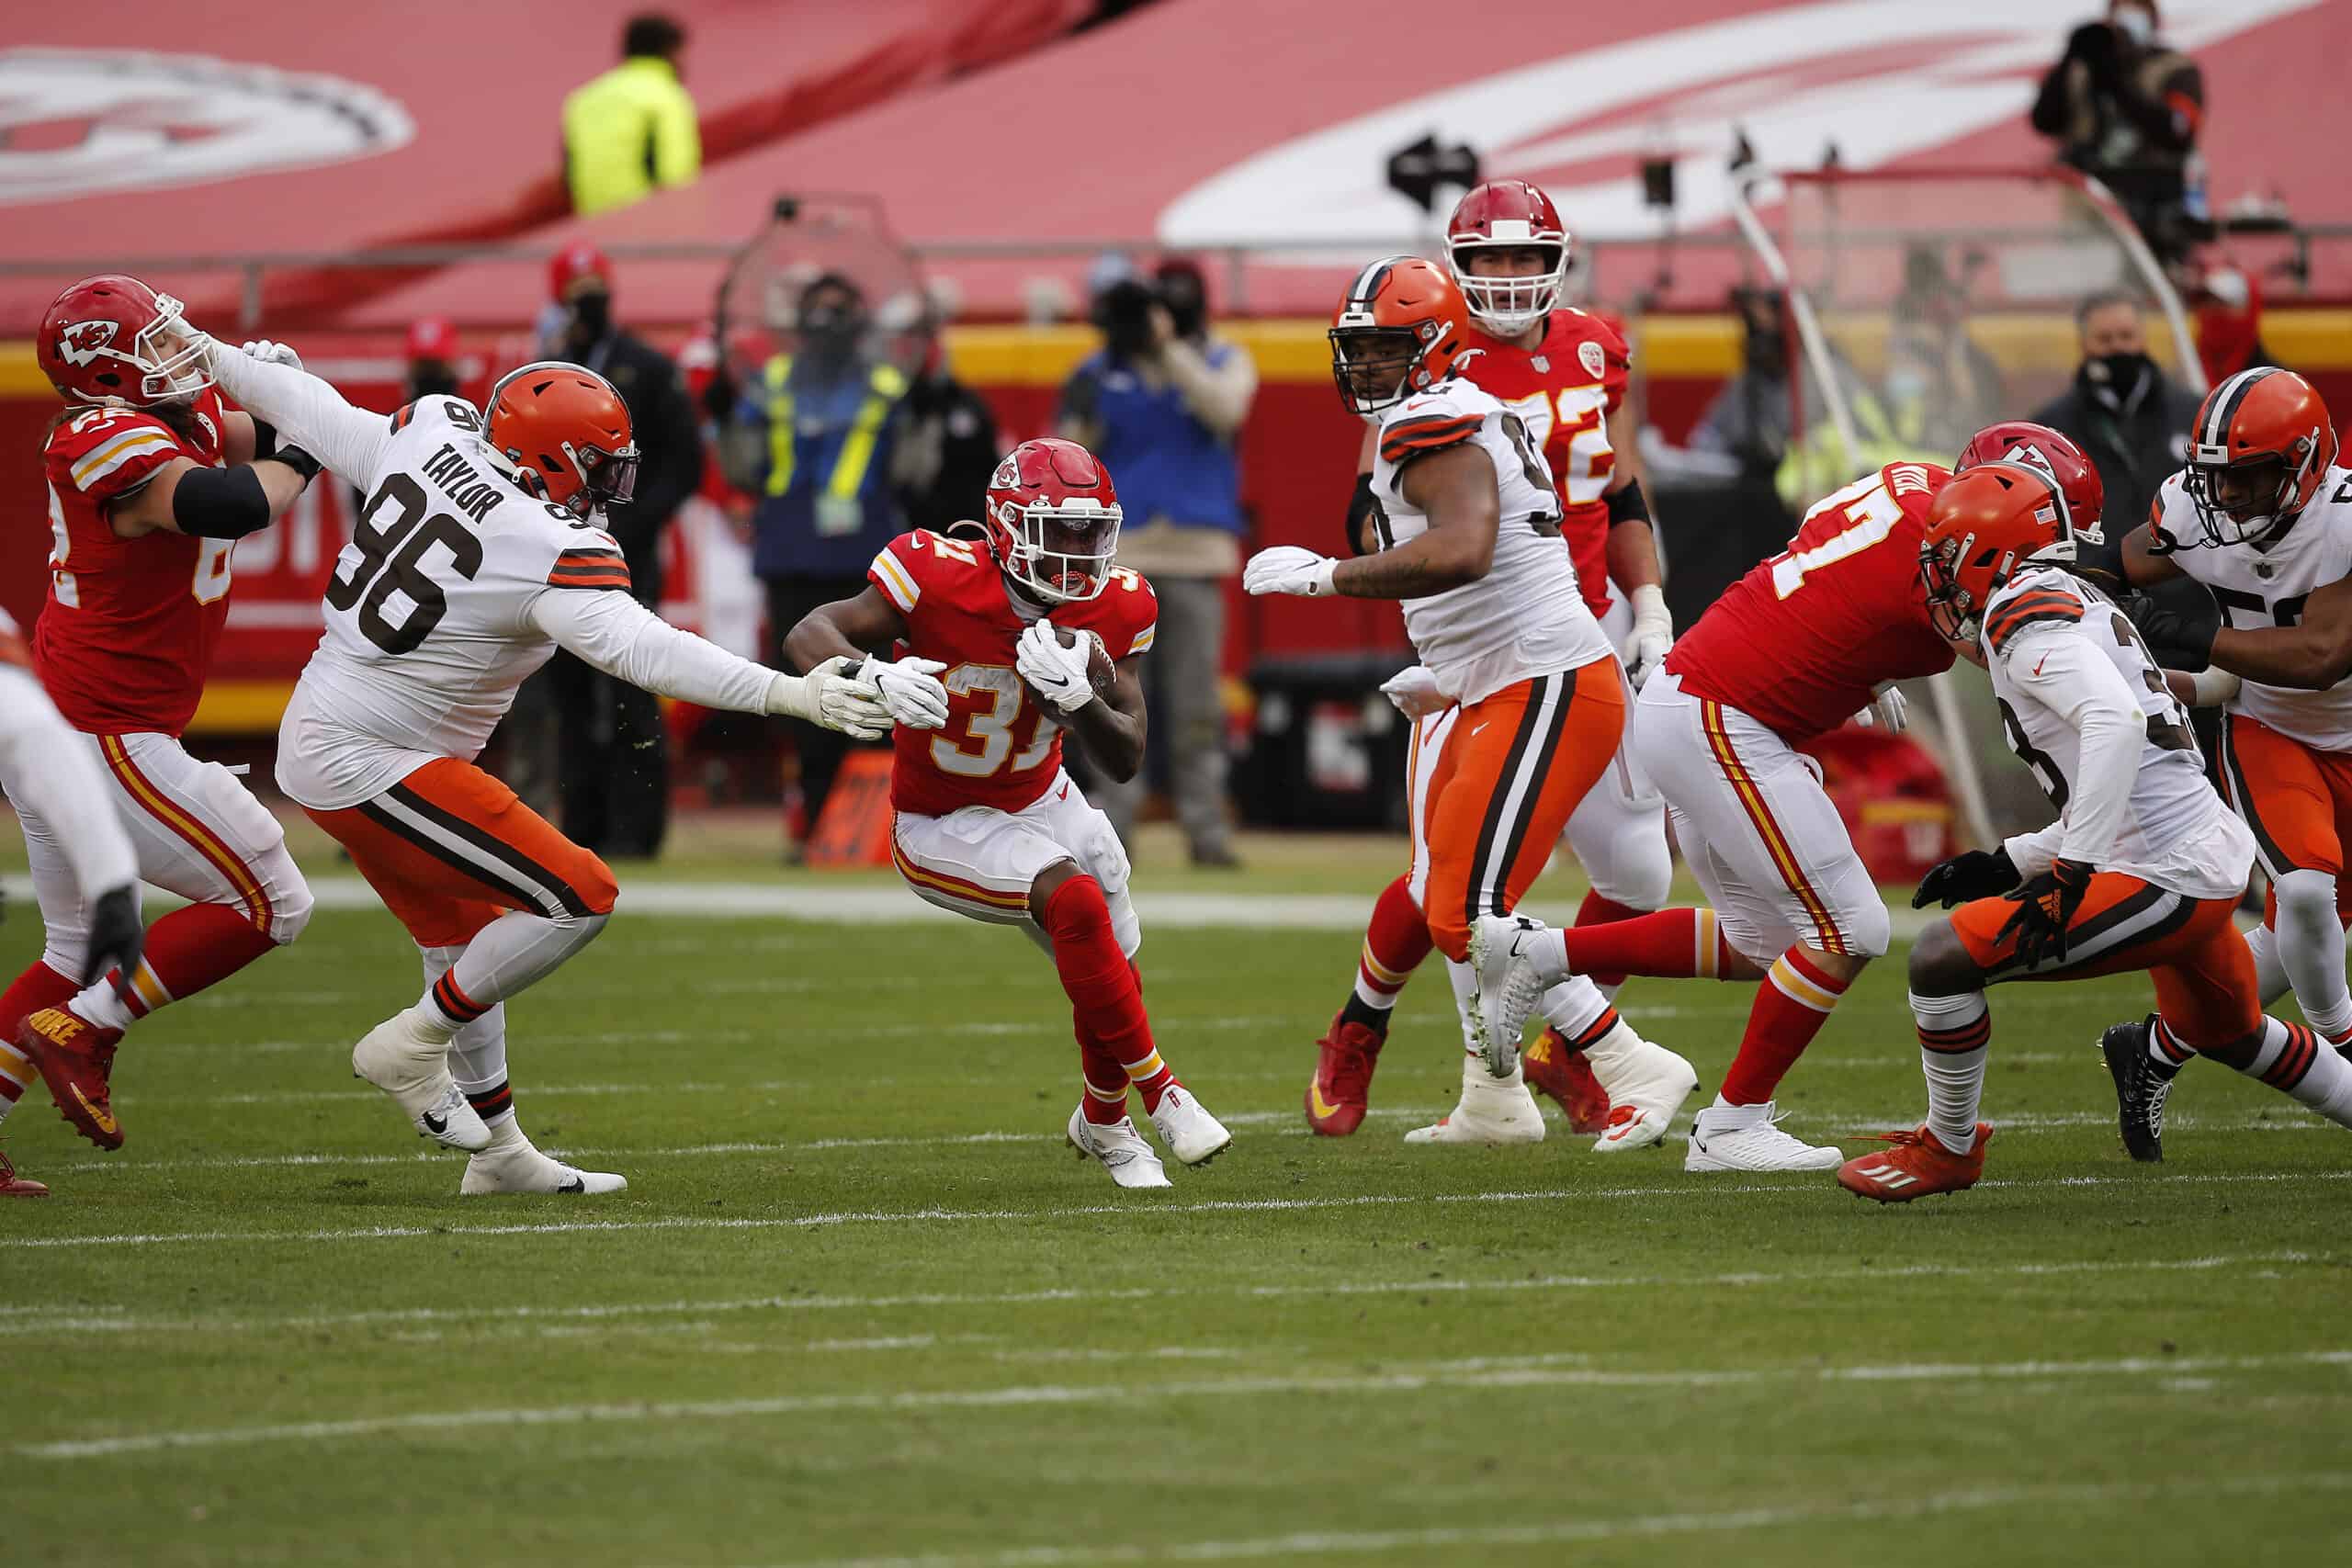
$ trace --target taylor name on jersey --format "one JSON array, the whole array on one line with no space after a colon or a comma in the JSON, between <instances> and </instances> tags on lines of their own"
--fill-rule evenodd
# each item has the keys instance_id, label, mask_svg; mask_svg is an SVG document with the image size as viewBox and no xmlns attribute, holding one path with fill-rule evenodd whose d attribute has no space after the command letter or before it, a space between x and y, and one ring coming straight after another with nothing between
<instances>
[{"instance_id":1,"label":"taylor name on jersey","mask_svg":"<svg viewBox=\"0 0 2352 1568\"><path fill-rule=\"evenodd\" d=\"M1571 555L1560 544L1562 508L1551 471L1521 419L1482 389L1456 377L1396 404L1381 419L1373 476L1374 524L1383 550L1426 534L1430 519L1403 497L1401 477L1412 461L1465 442L1476 446L1493 463L1501 518L1491 569L1482 580L1447 592L1402 602L1407 630L1423 663L1436 675L1442 692L1466 705L1530 675L1573 668L1613 652L1584 603Z\"/></svg>"},{"instance_id":2,"label":"taylor name on jersey","mask_svg":"<svg viewBox=\"0 0 2352 1568\"><path fill-rule=\"evenodd\" d=\"M2352 469L2336 467L2327 469L2312 500L2290 521L2258 542L2212 547L2196 545L2201 532L2194 502L2187 492L2184 475L2174 475L2161 486L2152 510L2152 533L2177 547L2167 558L2211 589L2233 628L2248 630L2297 626L2311 592L2352 575ZM2322 691L2284 688L2246 680L2227 706L2289 738L2324 750L2352 750L2352 677Z\"/></svg>"}]
</instances>

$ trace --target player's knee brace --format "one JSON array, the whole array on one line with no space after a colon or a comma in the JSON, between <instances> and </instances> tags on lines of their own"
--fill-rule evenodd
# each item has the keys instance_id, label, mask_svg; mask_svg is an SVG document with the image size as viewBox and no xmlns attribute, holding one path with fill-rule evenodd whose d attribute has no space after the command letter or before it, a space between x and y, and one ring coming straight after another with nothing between
<instances>
[{"instance_id":1,"label":"player's knee brace","mask_svg":"<svg viewBox=\"0 0 2352 1568\"><path fill-rule=\"evenodd\" d=\"M1874 958L1883 956L1892 945L1892 918L1883 902L1874 902L1853 911L1841 922L1840 929L1848 953L1857 957Z\"/></svg>"},{"instance_id":2,"label":"player's knee brace","mask_svg":"<svg viewBox=\"0 0 2352 1568\"><path fill-rule=\"evenodd\" d=\"M1140 947L1140 926L1129 893L1132 863L1109 817L1098 810L1093 815L1093 822L1075 847L1079 865L1102 886L1114 932L1123 952L1131 959Z\"/></svg>"},{"instance_id":3,"label":"player's knee brace","mask_svg":"<svg viewBox=\"0 0 2352 1568\"><path fill-rule=\"evenodd\" d=\"M2299 869L2289 872L2275 882L2273 890L2278 908L2278 924L2283 927L2290 924L2302 931L2337 931L2337 884L2335 876L2317 869Z\"/></svg>"},{"instance_id":4,"label":"player's knee brace","mask_svg":"<svg viewBox=\"0 0 2352 1568\"><path fill-rule=\"evenodd\" d=\"M305 881L297 874L288 884L280 886L273 902L268 930L272 941L280 945L292 944L306 928L315 908L315 900Z\"/></svg>"}]
</instances>

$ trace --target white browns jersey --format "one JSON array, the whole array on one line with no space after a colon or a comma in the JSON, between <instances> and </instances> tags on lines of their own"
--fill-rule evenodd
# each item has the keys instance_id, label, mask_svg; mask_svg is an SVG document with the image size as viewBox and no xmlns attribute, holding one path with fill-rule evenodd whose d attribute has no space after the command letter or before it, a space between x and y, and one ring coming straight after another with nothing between
<instances>
[{"instance_id":1,"label":"white browns jersey","mask_svg":"<svg viewBox=\"0 0 2352 1568\"><path fill-rule=\"evenodd\" d=\"M618 545L609 534L524 494L493 465L476 412L459 398L427 397L394 414L350 542L342 552L324 598L324 636L301 676L282 726L277 776L289 796L316 810L354 807L436 758L474 759L510 707L519 684L546 662L558 646L529 614L541 594L628 591L628 576Z\"/></svg>"},{"instance_id":2,"label":"white browns jersey","mask_svg":"<svg viewBox=\"0 0 2352 1568\"><path fill-rule=\"evenodd\" d=\"M2180 548L2168 558L2213 592L2233 628L2249 630L2299 625L2304 603L2314 590L2352 575L2352 470L2338 467L2328 470L2314 499L2284 532L2267 544ZM2292 739L2326 751L2352 751L2352 676L2324 691L2298 690L2246 681L2227 706ZM2153 510L2158 530L2176 543L2199 540L2202 535L2181 476L2176 475L2162 485Z\"/></svg>"},{"instance_id":3,"label":"white browns jersey","mask_svg":"<svg viewBox=\"0 0 2352 1568\"><path fill-rule=\"evenodd\" d=\"M1491 459L1500 500L1500 525L1491 570L1481 581L1430 596L1402 601L1406 628L1422 663L1434 673L1443 693L1466 705L1521 680L1586 665L1614 651L1583 601L1571 555L1562 543L1560 497L1544 457L1515 415L1487 392L1457 378L1396 404L1382 418L1373 474L1375 524L1383 549L1405 543L1429 531L1429 518L1404 500L1401 479L1412 461L1468 442Z\"/></svg>"},{"instance_id":4,"label":"white browns jersey","mask_svg":"<svg viewBox=\"0 0 2352 1568\"><path fill-rule=\"evenodd\" d=\"M2249 830L2223 804L2209 781L2187 711L2172 694L2123 613L2088 583L2059 569L2042 568L2021 571L1993 594L1984 615L1982 639L2007 740L2061 814L2057 824L2008 840L2012 860L2029 878L2047 869L2052 858L2086 860L2097 870L2124 873L2191 897L2236 897L2244 891L2256 849ZM2140 738L2128 796L2114 790L2109 780L2084 781L2081 725L2087 711L2104 711L2109 695L2137 709Z\"/></svg>"}]
</instances>

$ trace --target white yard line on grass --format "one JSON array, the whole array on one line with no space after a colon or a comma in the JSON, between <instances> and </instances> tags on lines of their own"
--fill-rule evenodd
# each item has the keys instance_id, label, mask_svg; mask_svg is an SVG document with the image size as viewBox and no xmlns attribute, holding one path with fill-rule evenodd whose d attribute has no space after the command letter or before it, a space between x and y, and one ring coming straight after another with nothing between
<instances>
[{"instance_id":1,"label":"white yard line on grass","mask_svg":"<svg viewBox=\"0 0 2352 1568\"><path fill-rule=\"evenodd\" d=\"M27 1305L0 1307L0 1336L69 1332L243 1334L413 1324L598 1323L645 1317L690 1317L746 1313L842 1312L1156 1302L1216 1298L1272 1299L1347 1296L1470 1294L1623 1290L1800 1289L1846 1281L1909 1279L2029 1279L2087 1274L2197 1272L2240 1269L2274 1272L2281 1266L2335 1267L2332 1258L2298 1250L2165 1259L2085 1259L2041 1263L1872 1265L1855 1268L1771 1272L1747 1270L1702 1275L1552 1275L1495 1279L1430 1278L1198 1288L1157 1287L1069 1288L992 1293L929 1292L863 1295L779 1295L650 1303L597 1303L551 1306L522 1304L370 1309L339 1314L298 1314L241 1318L153 1319L130 1316L128 1309Z\"/></svg>"},{"instance_id":2,"label":"white yard line on grass","mask_svg":"<svg viewBox=\"0 0 2352 1568\"><path fill-rule=\"evenodd\" d=\"M1508 1525L1391 1530L1304 1531L1251 1539L1200 1539L1136 1544L1093 1539L1081 1545L1052 1544L972 1552L793 1560L772 1568L1073 1568L1077 1565L1219 1561L1412 1552L1439 1553L1459 1549L1574 1545L1695 1534L1726 1534L1794 1526L1912 1520L2025 1506L2041 1510L2076 1506L2336 1492L2352 1488L2352 1473L2322 1472L2255 1477L2191 1477L2154 1483L2082 1484L1975 1489L1853 1504L1803 1505L1706 1513L1693 1512Z\"/></svg>"},{"instance_id":3,"label":"white yard line on grass","mask_svg":"<svg viewBox=\"0 0 2352 1568\"><path fill-rule=\"evenodd\" d=\"M831 1413L869 1413L1280 1397L1323 1393L1348 1398L1445 1390L1574 1387L1689 1389L1781 1382L1973 1383L2028 1380L2272 1371L2278 1369L2352 1366L2352 1348L2259 1356L2125 1358L2087 1360L1621 1371L1581 1367L1434 1363L1426 1370L1361 1373L1335 1380L1329 1373L1101 1385L1050 1384L959 1390L915 1390L701 1401L671 1401L478 1408L288 1424L162 1430L15 1445L14 1452L25 1459L76 1460L167 1450L505 1427L710 1420Z\"/></svg>"},{"instance_id":4,"label":"white yard line on grass","mask_svg":"<svg viewBox=\"0 0 2352 1568\"><path fill-rule=\"evenodd\" d=\"M1027 1209L858 1211L772 1217L679 1216L642 1220L583 1220L490 1224L404 1224L320 1229L128 1233L0 1238L0 1250L238 1243L266 1244L364 1242L426 1237L523 1236L667 1231L808 1229L855 1224L960 1224L1050 1221L1124 1214L1271 1213L1375 1207L1657 1199L1670 1201L1760 1196L1829 1197L1838 1189L1816 1179L1779 1184L1730 1183L1662 1187L1588 1187L1464 1193L1363 1194L1327 1198L1268 1199L1170 1202L1144 1198L1124 1202ZM1978 1183L1978 1190L2295 1183L2352 1179L2352 1169L2308 1172L2166 1173L1998 1179Z\"/></svg>"}]
</instances>

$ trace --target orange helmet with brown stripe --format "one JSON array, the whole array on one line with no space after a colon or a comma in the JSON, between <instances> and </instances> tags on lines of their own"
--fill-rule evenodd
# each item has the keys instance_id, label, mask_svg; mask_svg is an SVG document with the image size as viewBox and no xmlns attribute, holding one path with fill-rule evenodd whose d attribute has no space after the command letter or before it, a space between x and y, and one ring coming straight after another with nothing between
<instances>
[{"instance_id":1,"label":"orange helmet with brown stripe","mask_svg":"<svg viewBox=\"0 0 2352 1568\"><path fill-rule=\"evenodd\" d=\"M2208 544L2218 546L2257 542L2292 520L2312 501L2337 454L2337 439L2324 401L2307 380L2293 372L2264 366L2238 373L2215 387L2202 403L2192 430L2184 484Z\"/></svg>"},{"instance_id":2,"label":"orange helmet with brown stripe","mask_svg":"<svg viewBox=\"0 0 2352 1568\"><path fill-rule=\"evenodd\" d=\"M1332 346L1334 379L1345 401L1359 414L1376 414L1450 377L1465 357L1484 351L1470 345L1467 304L1446 269L1422 257L1399 254L1374 262L1359 271L1336 311L1328 336Z\"/></svg>"},{"instance_id":3,"label":"orange helmet with brown stripe","mask_svg":"<svg viewBox=\"0 0 2352 1568\"><path fill-rule=\"evenodd\" d=\"M1973 639L1981 629L1984 613L1995 594L2019 570L2032 565L2073 566L2077 558L2076 535L2065 493L2048 472L2024 462L1998 461L1978 465L1954 476L1933 498L1920 550L1920 573L1931 621L1939 634L1952 640Z\"/></svg>"},{"instance_id":4,"label":"orange helmet with brown stripe","mask_svg":"<svg viewBox=\"0 0 2352 1568\"><path fill-rule=\"evenodd\" d=\"M632 499L639 460L628 410L614 388L603 377L582 367L555 362L537 362L522 367L499 378L488 399L486 434L490 445L514 467L525 490L584 519L610 505Z\"/></svg>"}]
</instances>

